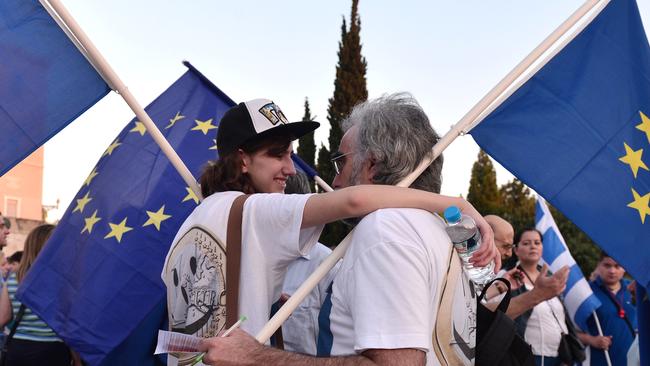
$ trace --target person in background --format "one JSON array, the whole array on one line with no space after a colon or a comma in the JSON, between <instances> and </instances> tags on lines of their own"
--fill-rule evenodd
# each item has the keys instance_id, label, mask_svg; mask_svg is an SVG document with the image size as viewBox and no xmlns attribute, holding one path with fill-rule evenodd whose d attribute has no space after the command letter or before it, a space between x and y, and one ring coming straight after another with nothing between
<instances>
[{"instance_id":1,"label":"person in background","mask_svg":"<svg viewBox=\"0 0 650 366\"><path fill-rule=\"evenodd\" d=\"M514 229L510 223L499 216L495 215L486 215L484 217L494 232L494 240L497 248L501 255L501 262L504 267L507 260L512 257L513 242L514 236Z\"/></svg>"},{"instance_id":2,"label":"person in background","mask_svg":"<svg viewBox=\"0 0 650 366\"><path fill-rule=\"evenodd\" d=\"M532 348L535 359L536 365L558 366L562 364L558 354L562 333L575 333L575 327L568 316L560 296L555 296L536 305L514 319L519 333ZM515 253L519 259L519 264L516 268L524 275L515 277L514 281L518 282L518 287L512 291L513 299L534 289L539 278L547 275L545 272L547 267L539 265L543 249L542 236L540 232L533 228L523 230L515 247Z\"/></svg>"},{"instance_id":3,"label":"person in background","mask_svg":"<svg viewBox=\"0 0 650 366\"><path fill-rule=\"evenodd\" d=\"M17 271L21 261L23 255L23 251L18 251L16 252L15 252L7 258L7 263L9 271L10 272L15 272Z\"/></svg>"},{"instance_id":4,"label":"person in background","mask_svg":"<svg viewBox=\"0 0 650 366\"><path fill-rule=\"evenodd\" d=\"M598 298L602 304L596 311L604 335L600 337L593 314L588 320L588 331L583 333L578 333L580 340L590 347L590 365L596 366L607 365L604 350L608 352L613 365L627 365L627 355L636 335L637 327L635 307L632 303L632 295L629 288L630 281L624 278L625 269L606 253L601 251L600 259L595 270L597 277L589 283L593 292Z\"/></svg>"},{"instance_id":5,"label":"person in background","mask_svg":"<svg viewBox=\"0 0 650 366\"><path fill-rule=\"evenodd\" d=\"M49 326L28 308L25 307L23 316L18 323L14 336L8 342L7 365L24 366L40 365L59 366L70 366L73 358L71 351ZM24 257L16 272L10 274L9 278L3 285L0 295L0 325L5 326L16 317L22 304L16 297L16 292L20 283L25 277L54 229L54 225L47 224L36 227L29 233L25 241L24 250Z\"/></svg>"},{"instance_id":6,"label":"person in background","mask_svg":"<svg viewBox=\"0 0 650 366\"><path fill-rule=\"evenodd\" d=\"M340 262L328 273L293 312L289 318L282 324L282 332L285 350L312 355L316 355L319 329L318 318L321 307L339 267ZM309 253L298 258L289 265L282 289L281 303L286 302L290 296L294 293L332 251L332 250L320 243L316 243ZM288 178L284 194L306 194L310 193L308 177L299 170L296 175Z\"/></svg>"}]
</instances>

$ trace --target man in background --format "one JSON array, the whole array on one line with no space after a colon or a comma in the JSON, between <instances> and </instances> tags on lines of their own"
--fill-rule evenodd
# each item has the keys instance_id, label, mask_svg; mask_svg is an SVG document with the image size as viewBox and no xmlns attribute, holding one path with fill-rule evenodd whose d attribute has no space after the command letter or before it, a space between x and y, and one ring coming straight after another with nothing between
<instances>
[{"instance_id":1,"label":"man in background","mask_svg":"<svg viewBox=\"0 0 650 366\"><path fill-rule=\"evenodd\" d=\"M340 262L328 273L293 312L289 318L283 323L282 328L284 350L312 355L316 355L319 329L318 318L321 307L326 297L340 264ZM309 253L297 259L289 265L282 289L281 304L287 301L303 283L327 257L331 254L332 250L320 243L316 243ZM288 177L285 189L285 194L310 194L308 177L299 170L296 175Z\"/></svg>"},{"instance_id":2,"label":"man in background","mask_svg":"<svg viewBox=\"0 0 650 366\"><path fill-rule=\"evenodd\" d=\"M595 311L602 328L603 336L600 337L593 314L588 320L588 332L578 334L581 341L590 347L590 365L607 365L604 351L608 351L612 365L627 365L627 354L636 334L637 328L635 307L632 303L632 296L628 288L630 281L623 278L626 270L605 252L601 252L600 259L596 269L597 278L589 283L593 292L598 298L602 305Z\"/></svg>"}]
</instances>

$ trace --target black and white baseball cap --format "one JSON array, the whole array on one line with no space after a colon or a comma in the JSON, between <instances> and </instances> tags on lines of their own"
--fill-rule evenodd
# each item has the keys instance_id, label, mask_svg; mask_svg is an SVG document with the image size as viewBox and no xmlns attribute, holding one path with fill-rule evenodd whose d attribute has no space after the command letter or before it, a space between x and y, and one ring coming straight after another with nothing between
<instances>
[{"instance_id":1,"label":"black and white baseball cap","mask_svg":"<svg viewBox=\"0 0 650 366\"><path fill-rule=\"evenodd\" d=\"M314 130L321 125L317 122L309 121L289 122L281 110L273 101L266 99L255 99L247 102L240 103L227 111L221 120L217 135L217 148L219 156L221 156L231 153L253 138L258 138L270 133L284 132L296 139Z\"/></svg>"}]
</instances>

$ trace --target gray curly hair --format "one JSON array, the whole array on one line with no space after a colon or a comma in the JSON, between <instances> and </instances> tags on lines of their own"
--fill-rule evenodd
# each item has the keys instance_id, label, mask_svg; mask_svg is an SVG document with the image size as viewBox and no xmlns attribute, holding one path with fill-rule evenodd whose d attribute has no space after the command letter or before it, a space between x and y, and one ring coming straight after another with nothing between
<instances>
[{"instance_id":1,"label":"gray curly hair","mask_svg":"<svg viewBox=\"0 0 650 366\"><path fill-rule=\"evenodd\" d=\"M383 96L376 99L363 102L355 106L350 114L342 123L342 130L346 131L355 126L359 128L356 137L357 150L353 157L351 182L358 183L362 165L366 159L371 159L375 165L373 183L380 184L395 185L415 169L424 157L431 153L432 146L439 140L439 135L435 132L422 108L410 93L398 93ZM441 187L443 158L441 154L420 176L410 187L439 194Z\"/></svg>"}]
</instances>

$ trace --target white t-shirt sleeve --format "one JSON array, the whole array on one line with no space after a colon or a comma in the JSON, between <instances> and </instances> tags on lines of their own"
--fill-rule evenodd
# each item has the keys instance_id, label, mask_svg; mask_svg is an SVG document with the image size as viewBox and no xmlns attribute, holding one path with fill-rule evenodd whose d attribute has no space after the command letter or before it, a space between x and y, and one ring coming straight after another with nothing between
<instances>
[{"instance_id":1,"label":"white t-shirt sleeve","mask_svg":"<svg viewBox=\"0 0 650 366\"><path fill-rule=\"evenodd\" d=\"M243 216L243 241L250 240L264 244L261 248L267 258L275 258L281 265L287 265L297 257L307 254L316 242L324 226L322 225L306 228L301 230L302 218L305 205L311 195L263 194L254 194L245 203Z\"/></svg>"},{"instance_id":2,"label":"white t-shirt sleeve","mask_svg":"<svg viewBox=\"0 0 650 366\"><path fill-rule=\"evenodd\" d=\"M369 349L381 349L414 348L426 351L431 343L429 325L434 314L428 313L432 296L428 279L429 272L428 257L422 248L406 244L389 242L374 246L360 254L353 268L352 283L348 288L354 292L348 296L351 300L350 308L355 329L354 344L355 351L359 353Z\"/></svg>"}]
</instances>

